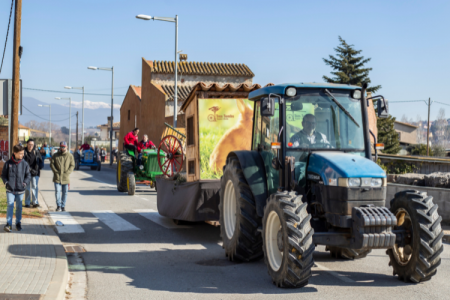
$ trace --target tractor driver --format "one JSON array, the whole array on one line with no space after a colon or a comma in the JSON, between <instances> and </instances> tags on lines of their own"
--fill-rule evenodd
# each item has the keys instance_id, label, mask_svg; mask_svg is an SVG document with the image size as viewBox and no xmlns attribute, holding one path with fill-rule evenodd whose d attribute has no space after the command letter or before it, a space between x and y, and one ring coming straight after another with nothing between
<instances>
[{"instance_id":1,"label":"tractor driver","mask_svg":"<svg viewBox=\"0 0 450 300\"><path fill-rule=\"evenodd\" d=\"M124 148L132 151L135 152L135 156L137 151L139 154L141 149L140 150L138 139L139 128L135 128L124 137ZM141 158L142 156L138 154L137 160L137 164L140 165L141 163Z\"/></svg>"},{"instance_id":2,"label":"tractor driver","mask_svg":"<svg viewBox=\"0 0 450 300\"><path fill-rule=\"evenodd\" d=\"M309 148L311 145L318 144L325 144L328 145L323 148L328 148L330 144L325 134L319 132L315 130L316 124L316 117L311 114L306 114L303 118L302 123L303 129L295 134L290 138L290 142L293 143L293 147Z\"/></svg>"}]
</instances>

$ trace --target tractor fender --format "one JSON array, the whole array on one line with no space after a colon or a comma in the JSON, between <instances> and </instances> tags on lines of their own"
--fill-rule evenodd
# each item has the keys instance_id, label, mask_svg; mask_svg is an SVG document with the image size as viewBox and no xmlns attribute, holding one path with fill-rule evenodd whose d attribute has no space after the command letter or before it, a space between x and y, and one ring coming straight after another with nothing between
<instances>
[{"instance_id":1,"label":"tractor fender","mask_svg":"<svg viewBox=\"0 0 450 300\"><path fill-rule=\"evenodd\" d=\"M262 218L264 215L264 208L266 204L268 197L268 192L266 175L266 171L263 160L259 152L255 151L234 151L229 153L227 159L233 156L237 157L240 163L245 178L253 194L255 200L257 215Z\"/></svg>"}]
</instances>

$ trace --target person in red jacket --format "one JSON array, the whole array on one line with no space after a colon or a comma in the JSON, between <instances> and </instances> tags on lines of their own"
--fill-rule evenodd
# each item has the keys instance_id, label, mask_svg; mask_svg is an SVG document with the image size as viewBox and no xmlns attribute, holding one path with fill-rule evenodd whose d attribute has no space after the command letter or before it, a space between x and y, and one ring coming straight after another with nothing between
<instances>
[{"instance_id":1,"label":"person in red jacket","mask_svg":"<svg viewBox=\"0 0 450 300\"><path fill-rule=\"evenodd\" d=\"M156 146L149 140L147 135L145 135L144 134L143 139L138 145L138 151L140 152L145 149L156 149Z\"/></svg>"},{"instance_id":2,"label":"person in red jacket","mask_svg":"<svg viewBox=\"0 0 450 300\"><path fill-rule=\"evenodd\" d=\"M139 130L140 129L136 128L135 129L127 134L124 138L124 148L134 151L138 150L138 136Z\"/></svg>"}]
</instances>

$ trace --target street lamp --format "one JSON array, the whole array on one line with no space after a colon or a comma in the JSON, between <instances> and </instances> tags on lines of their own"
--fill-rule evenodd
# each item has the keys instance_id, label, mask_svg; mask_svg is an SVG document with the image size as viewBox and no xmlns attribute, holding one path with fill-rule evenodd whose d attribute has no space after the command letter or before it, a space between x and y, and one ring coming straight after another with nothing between
<instances>
[{"instance_id":1,"label":"street lamp","mask_svg":"<svg viewBox=\"0 0 450 300\"><path fill-rule=\"evenodd\" d=\"M84 144L84 95L85 89L84 91L84 86L82 87L76 87L66 86L63 88L70 89L77 89L82 90L82 139L81 143Z\"/></svg>"},{"instance_id":2,"label":"street lamp","mask_svg":"<svg viewBox=\"0 0 450 300\"><path fill-rule=\"evenodd\" d=\"M71 97L65 98L57 97L54 99L61 100L69 100L69 153L71 149Z\"/></svg>"},{"instance_id":3,"label":"street lamp","mask_svg":"<svg viewBox=\"0 0 450 300\"><path fill-rule=\"evenodd\" d=\"M113 95L114 83L114 67L109 68L105 68L99 67L89 66L88 69L93 70L100 70L111 71L112 73L112 81L111 100L111 108L110 133L110 165L112 165L113 159L112 149L113 129L113 102L114 93Z\"/></svg>"},{"instance_id":4,"label":"street lamp","mask_svg":"<svg viewBox=\"0 0 450 300\"><path fill-rule=\"evenodd\" d=\"M47 105L42 105L40 104L37 106L42 107L49 107L49 146L51 149L51 104Z\"/></svg>"},{"instance_id":5,"label":"street lamp","mask_svg":"<svg viewBox=\"0 0 450 300\"><path fill-rule=\"evenodd\" d=\"M166 17L159 17L153 16L153 17L146 15L137 15L136 17L137 19L146 20L157 20L162 21L171 22L175 23L175 74L174 79L175 77L174 94L174 114L173 123L175 129L177 126L177 56L178 52L177 48L178 38L178 15L174 18Z\"/></svg>"}]
</instances>

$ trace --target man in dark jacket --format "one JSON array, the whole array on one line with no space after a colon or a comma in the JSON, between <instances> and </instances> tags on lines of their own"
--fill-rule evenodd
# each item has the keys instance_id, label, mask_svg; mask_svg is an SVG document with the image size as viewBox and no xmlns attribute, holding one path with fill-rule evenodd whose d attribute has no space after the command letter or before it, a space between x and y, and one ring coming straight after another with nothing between
<instances>
[{"instance_id":1,"label":"man in dark jacket","mask_svg":"<svg viewBox=\"0 0 450 300\"><path fill-rule=\"evenodd\" d=\"M24 149L21 144L13 146L13 154L9 160L4 164L1 176L6 188L7 204L7 223L4 229L7 233L12 231L12 222L14 207L14 202L16 202L16 229L21 232L22 228L21 226L22 210L22 205L23 195L25 191L25 187L30 183L31 176L28 163L23 159L24 153Z\"/></svg>"},{"instance_id":2,"label":"man in dark jacket","mask_svg":"<svg viewBox=\"0 0 450 300\"><path fill-rule=\"evenodd\" d=\"M38 198L38 184L40 176L40 171L44 166L43 160L40 154L35 147L34 140L30 139L27 142L27 146L24 152L24 160L28 163L30 168L31 180L25 191L25 207L29 208L31 203L34 207L39 207Z\"/></svg>"}]
</instances>

